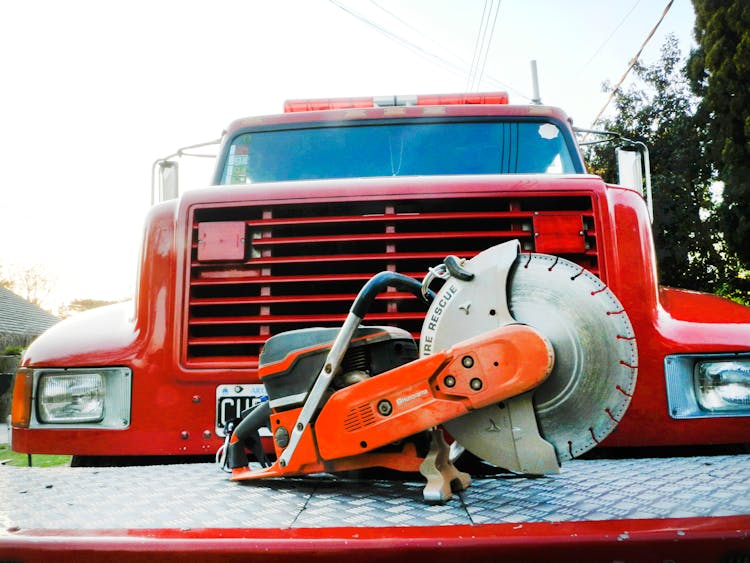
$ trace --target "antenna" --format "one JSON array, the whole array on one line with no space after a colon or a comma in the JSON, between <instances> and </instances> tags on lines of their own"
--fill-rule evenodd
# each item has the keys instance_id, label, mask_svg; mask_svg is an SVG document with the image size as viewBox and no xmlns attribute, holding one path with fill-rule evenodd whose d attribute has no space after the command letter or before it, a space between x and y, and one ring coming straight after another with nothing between
<instances>
[{"instance_id":1,"label":"antenna","mask_svg":"<svg viewBox=\"0 0 750 563\"><path fill-rule=\"evenodd\" d=\"M537 60L531 60L532 87L533 88L532 99L532 103L538 105L542 104L539 89L539 85L537 67Z\"/></svg>"}]
</instances>

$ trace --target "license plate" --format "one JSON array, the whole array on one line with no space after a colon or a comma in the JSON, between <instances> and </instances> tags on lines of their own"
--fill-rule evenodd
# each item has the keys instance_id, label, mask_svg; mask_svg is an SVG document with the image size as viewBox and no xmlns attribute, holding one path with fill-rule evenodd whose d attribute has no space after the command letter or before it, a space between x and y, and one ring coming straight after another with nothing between
<instances>
[{"instance_id":1,"label":"license plate","mask_svg":"<svg viewBox=\"0 0 750 563\"><path fill-rule=\"evenodd\" d=\"M268 396L262 384L225 384L217 386L216 393L216 434L221 437L225 437L225 428L228 421L234 419L239 418L241 413L245 410L260 402Z\"/></svg>"}]
</instances>

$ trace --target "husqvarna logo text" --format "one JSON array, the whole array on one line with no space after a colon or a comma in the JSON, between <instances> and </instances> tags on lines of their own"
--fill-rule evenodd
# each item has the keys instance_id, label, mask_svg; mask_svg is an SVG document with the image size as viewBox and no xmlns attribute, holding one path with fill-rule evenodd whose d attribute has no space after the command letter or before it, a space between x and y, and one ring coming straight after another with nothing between
<instances>
[{"instance_id":1,"label":"husqvarna logo text","mask_svg":"<svg viewBox=\"0 0 750 563\"><path fill-rule=\"evenodd\" d=\"M428 392L425 388L421 390L411 394L404 397L401 397L396 400L397 405L400 406L411 401L415 400L428 394Z\"/></svg>"}]
</instances>

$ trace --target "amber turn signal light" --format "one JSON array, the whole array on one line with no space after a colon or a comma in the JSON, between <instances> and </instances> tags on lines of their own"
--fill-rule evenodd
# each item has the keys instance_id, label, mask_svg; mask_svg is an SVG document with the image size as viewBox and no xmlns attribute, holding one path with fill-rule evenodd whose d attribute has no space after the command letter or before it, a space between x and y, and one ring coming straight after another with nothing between
<instances>
[{"instance_id":1,"label":"amber turn signal light","mask_svg":"<svg viewBox=\"0 0 750 563\"><path fill-rule=\"evenodd\" d=\"M11 414L11 423L13 427L28 428L30 423L31 415L31 405L33 382L33 376L31 371L25 369L21 369L16 373L13 394L13 398Z\"/></svg>"}]
</instances>

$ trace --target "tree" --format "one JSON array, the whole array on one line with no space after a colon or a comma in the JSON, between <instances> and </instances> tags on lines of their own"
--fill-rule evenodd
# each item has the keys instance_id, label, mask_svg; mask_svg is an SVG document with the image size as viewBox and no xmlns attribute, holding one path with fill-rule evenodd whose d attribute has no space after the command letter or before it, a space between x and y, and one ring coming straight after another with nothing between
<instances>
[{"instance_id":1,"label":"tree","mask_svg":"<svg viewBox=\"0 0 750 563\"><path fill-rule=\"evenodd\" d=\"M604 128L620 133L627 138L643 142L649 147L654 191L654 218L653 229L661 283L691 289L709 291L717 290L726 267L719 251L721 243L711 199L712 165L706 154L706 131L694 114L698 101L692 94L684 70L676 38L670 36L663 45L660 60L652 66L636 65L634 70L640 84L618 92L615 98L616 116L604 122ZM616 166L611 145L598 145L589 155L591 168L609 181L615 182Z\"/></svg>"},{"instance_id":2,"label":"tree","mask_svg":"<svg viewBox=\"0 0 750 563\"><path fill-rule=\"evenodd\" d=\"M53 282L40 266L34 265L20 271L17 286L22 292L22 296L30 302L38 306L50 295L53 287Z\"/></svg>"},{"instance_id":3,"label":"tree","mask_svg":"<svg viewBox=\"0 0 750 563\"><path fill-rule=\"evenodd\" d=\"M93 299L77 299L59 308L59 314L60 318L67 318L73 314L112 304L119 302L117 301L112 301Z\"/></svg>"},{"instance_id":4,"label":"tree","mask_svg":"<svg viewBox=\"0 0 750 563\"><path fill-rule=\"evenodd\" d=\"M16 293L28 301L40 307L44 301L50 294L53 288L53 281L40 265L34 265L33 266L21 268L13 268L6 278L0 278L0 285Z\"/></svg>"},{"instance_id":5,"label":"tree","mask_svg":"<svg viewBox=\"0 0 750 563\"><path fill-rule=\"evenodd\" d=\"M711 138L710 151L723 184L723 199L718 211L729 250L737 255L745 268L750 268L750 179L750 71L750 3L746 0L693 0L696 15L695 37L699 47L691 53L688 69L694 91L703 98L700 109L700 116L706 120Z\"/></svg>"}]
</instances>

